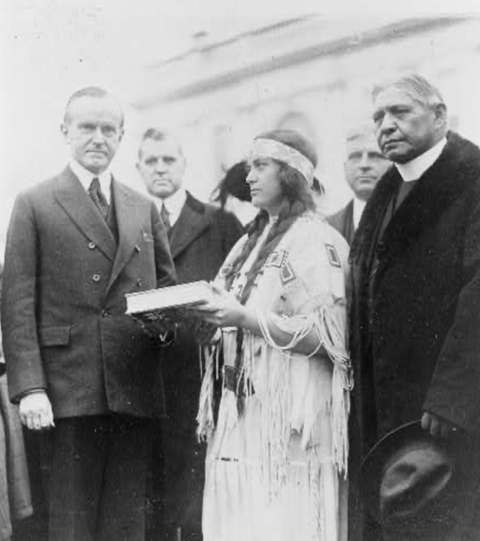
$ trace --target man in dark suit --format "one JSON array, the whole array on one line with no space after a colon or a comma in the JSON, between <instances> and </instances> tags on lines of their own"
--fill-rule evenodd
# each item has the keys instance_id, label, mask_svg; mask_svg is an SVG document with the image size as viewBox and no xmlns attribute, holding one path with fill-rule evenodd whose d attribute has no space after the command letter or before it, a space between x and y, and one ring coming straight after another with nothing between
<instances>
[{"instance_id":1,"label":"man in dark suit","mask_svg":"<svg viewBox=\"0 0 480 541\"><path fill-rule=\"evenodd\" d=\"M351 320L351 351L356 377L354 400L359 425L352 427L352 459L360 459L385 434L410 421L421 420L421 427L444 445L451 445L457 460L455 477L442 496L444 512L436 516L436 505L391 517L378 528L372 524L366 527L363 539L370 541L381 535L383 539L452 540L477 540L480 530L480 442L480 366L478 355L480 348L480 151L474 144L447 130L446 107L440 93L422 77L412 74L373 90L375 131L381 150L394 164L381 179L367 205L352 247L353 298ZM408 508L408 500L427 487L418 486L405 496L404 505ZM415 522L416 512L423 513L419 526L409 531L410 517ZM422 468L422 464L411 464L409 472L413 475ZM361 530L353 528L352 539ZM355 482L355 466L351 478Z\"/></svg>"},{"instance_id":2,"label":"man in dark suit","mask_svg":"<svg viewBox=\"0 0 480 541\"><path fill-rule=\"evenodd\" d=\"M165 229L153 203L112 178L109 167L123 136L123 112L117 101L103 89L90 87L74 93L68 102L61 130L71 151L71 161L62 173L33 187L18 196L13 210L7 238L2 305L2 329L11 400L18 402L21 420L31 431L51 428L52 452L49 485L49 540L54 541L109 541L113 539L143 540L145 536L145 494L151 455L152 420L164 415L164 399L157 346L132 318L125 315L125 294L174 283L175 276Z\"/></svg>"},{"instance_id":3,"label":"man in dark suit","mask_svg":"<svg viewBox=\"0 0 480 541\"><path fill-rule=\"evenodd\" d=\"M169 231L168 236L179 283L201 280L212 280L233 245L242 233L242 225L233 215L215 207L202 203L183 188L186 161L182 150L176 138L154 129L149 129L145 133L139 149L137 167ZM168 418L164 424L162 433L165 468L165 505L163 513L169 534L168 539L188 541L201 540L201 507L203 487L204 449L195 439L196 417L201 380L197 346L190 332L184 330L178 332L175 346L169 350L164 365L164 373Z\"/></svg>"},{"instance_id":4,"label":"man in dark suit","mask_svg":"<svg viewBox=\"0 0 480 541\"><path fill-rule=\"evenodd\" d=\"M378 181L388 168L390 163L381 153L371 126L361 125L350 131L346 139L346 159L344 164L345 178L354 194L353 198L347 205L331 216L327 217L327 221L342 234L350 245L366 204L372 193Z\"/></svg>"}]
</instances>

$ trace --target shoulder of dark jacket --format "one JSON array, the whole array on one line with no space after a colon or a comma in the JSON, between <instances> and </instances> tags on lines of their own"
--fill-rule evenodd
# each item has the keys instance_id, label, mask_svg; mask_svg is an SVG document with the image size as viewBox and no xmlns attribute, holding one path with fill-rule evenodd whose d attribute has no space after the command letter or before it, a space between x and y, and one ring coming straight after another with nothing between
<instances>
[{"instance_id":1,"label":"shoulder of dark jacket","mask_svg":"<svg viewBox=\"0 0 480 541\"><path fill-rule=\"evenodd\" d=\"M347 204L339 210L334 213L330 214L325 217L326 221L331 225L336 225L344 219L344 217L350 208L353 204L353 200L350 200Z\"/></svg>"},{"instance_id":2,"label":"shoulder of dark jacket","mask_svg":"<svg viewBox=\"0 0 480 541\"><path fill-rule=\"evenodd\" d=\"M442 153L448 160L449 168L452 172L476 179L480 182L480 148L472 142L462 137L455 132L449 131L447 135L447 145Z\"/></svg>"},{"instance_id":3,"label":"shoulder of dark jacket","mask_svg":"<svg viewBox=\"0 0 480 541\"><path fill-rule=\"evenodd\" d=\"M187 195L186 204L190 206L191 209L201 214L203 214L210 219L211 222L234 223L239 222L235 215L223 209L212 204L203 202L194 197L191 193L187 191Z\"/></svg>"},{"instance_id":4,"label":"shoulder of dark jacket","mask_svg":"<svg viewBox=\"0 0 480 541\"><path fill-rule=\"evenodd\" d=\"M124 192L127 195L132 198L139 203L146 204L149 206L155 205L153 201L146 195L125 184L119 180L115 177L113 177L113 182L116 184L117 188Z\"/></svg>"},{"instance_id":5,"label":"shoulder of dark jacket","mask_svg":"<svg viewBox=\"0 0 480 541\"><path fill-rule=\"evenodd\" d=\"M17 194L17 198L26 198L40 196L44 195L45 193L54 189L58 182L60 180L68 174L74 175L70 171L68 167L67 167L60 173L43 180L36 183L22 190Z\"/></svg>"}]
</instances>

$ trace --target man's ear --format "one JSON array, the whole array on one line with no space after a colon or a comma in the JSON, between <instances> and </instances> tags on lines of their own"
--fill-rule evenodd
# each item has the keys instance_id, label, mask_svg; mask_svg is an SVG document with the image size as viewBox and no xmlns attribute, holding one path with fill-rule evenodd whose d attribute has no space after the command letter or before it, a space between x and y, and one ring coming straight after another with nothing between
<instances>
[{"instance_id":1,"label":"man's ear","mask_svg":"<svg viewBox=\"0 0 480 541\"><path fill-rule=\"evenodd\" d=\"M442 127L446 125L447 121L447 110L445 104L444 104L438 103L440 104L435 104L432 108L433 111L435 116L435 123L436 123L438 127Z\"/></svg>"},{"instance_id":2,"label":"man's ear","mask_svg":"<svg viewBox=\"0 0 480 541\"><path fill-rule=\"evenodd\" d=\"M347 159L344 160L343 164L344 178L349 186L352 187L350 180L348 176L347 165Z\"/></svg>"},{"instance_id":3,"label":"man's ear","mask_svg":"<svg viewBox=\"0 0 480 541\"><path fill-rule=\"evenodd\" d=\"M63 121L60 125L60 130L63 136L66 137L67 137L68 133L68 126Z\"/></svg>"},{"instance_id":4,"label":"man's ear","mask_svg":"<svg viewBox=\"0 0 480 541\"><path fill-rule=\"evenodd\" d=\"M119 134L119 142L121 141L124 135L124 128L122 127Z\"/></svg>"}]
</instances>

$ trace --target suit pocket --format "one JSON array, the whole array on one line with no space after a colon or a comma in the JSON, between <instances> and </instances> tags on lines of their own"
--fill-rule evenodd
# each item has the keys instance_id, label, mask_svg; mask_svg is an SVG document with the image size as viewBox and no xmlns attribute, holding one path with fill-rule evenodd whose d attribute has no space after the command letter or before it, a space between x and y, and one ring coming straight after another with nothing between
<instances>
[{"instance_id":1,"label":"suit pocket","mask_svg":"<svg viewBox=\"0 0 480 541\"><path fill-rule=\"evenodd\" d=\"M56 326L54 327L43 327L39 329L39 333L40 343L43 346L67 346L70 342L71 326Z\"/></svg>"}]
</instances>

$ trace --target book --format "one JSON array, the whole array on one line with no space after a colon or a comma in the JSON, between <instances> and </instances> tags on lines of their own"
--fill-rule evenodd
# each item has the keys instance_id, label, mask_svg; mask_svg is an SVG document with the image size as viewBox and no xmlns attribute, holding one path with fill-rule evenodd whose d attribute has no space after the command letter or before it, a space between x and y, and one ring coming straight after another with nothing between
<instances>
[{"instance_id":1,"label":"book","mask_svg":"<svg viewBox=\"0 0 480 541\"><path fill-rule=\"evenodd\" d=\"M193 282L149 290L145 291L126 294L126 314L135 316L160 313L165 312L171 313L178 309L185 309L200 303L211 299L213 294L213 290L208 282L203 280Z\"/></svg>"}]
</instances>

